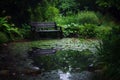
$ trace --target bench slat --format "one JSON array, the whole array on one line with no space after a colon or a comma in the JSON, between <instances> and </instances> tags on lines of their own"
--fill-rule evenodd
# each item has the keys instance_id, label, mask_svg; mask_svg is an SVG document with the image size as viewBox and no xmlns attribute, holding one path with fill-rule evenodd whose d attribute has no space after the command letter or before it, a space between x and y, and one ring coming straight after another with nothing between
<instances>
[{"instance_id":1,"label":"bench slat","mask_svg":"<svg viewBox=\"0 0 120 80\"><path fill-rule=\"evenodd\" d=\"M60 26L58 30L58 27L55 22L31 22L30 25L31 25L31 29L35 37L36 36L39 34L40 36L40 33L45 33L49 32L50 33L51 32L55 32L58 36L58 32L61 39L62 37L62 30Z\"/></svg>"},{"instance_id":2,"label":"bench slat","mask_svg":"<svg viewBox=\"0 0 120 80\"><path fill-rule=\"evenodd\" d=\"M32 21L31 26L37 27L44 28L48 27L46 28L51 27L56 27L56 26L55 22L47 22L49 23L45 22L33 22Z\"/></svg>"}]
</instances>

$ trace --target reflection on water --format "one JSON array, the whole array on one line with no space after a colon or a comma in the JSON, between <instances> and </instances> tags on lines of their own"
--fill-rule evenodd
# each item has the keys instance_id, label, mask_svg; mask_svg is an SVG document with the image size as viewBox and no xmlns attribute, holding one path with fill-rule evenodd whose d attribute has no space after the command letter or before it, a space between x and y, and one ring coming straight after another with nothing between
<instances>
[{"instance_id":1,"label":"reflection on water","mask_svg":"<svg viewBox=\"0 0 120 80\"><path fill-rule=\"evenodd\" d=\"M95 57L89 50L82 51L82 52L70 50L66 50L68 51L58 51L56 54L52 55L42 55L35 57L34 57L31 59L35 62L31 64L35 65L33 66L38 66L40 69L41 73L36 76L38 77L34 77L35 78L33 79L33 77L28 77L25 79L30 80L93 80L92 79L93 74L91 72L87 71L85 70L87 70L87 66L92 63ZM27 76L22 77L24 78Z\"/></svg>"},{"instance_id":2,"label":"reflection on water","mask_svg":"<svg viewBox=\"0 0 120 80\"><path fill-rule=\"evenodd\" d=\"M92 80L92 78L93 74L87 70L88 65L89 65L94 62L95 62L95 58L96 58L94 53L96 49L95 50L95 46L91 45L92 43L87 46L87 44L83 45L79 42L77 42L81 44L77 45L77 43L70 45L68 44L64 45L65 44L60 42L61 45L63 45L64 46L57 45L57 47L55 44L55 48L58 49L56 53L54 54L41 55L30 57L28 57L28 55L27 51L29 50L27 46L23 46L19 45L15 48L14 47L13 51L11 50L12 55L8 56L8 54L0 54L0 60L3 60L4 63L0 63L0 65L4 64L5 62L7 65L6 67L6 65L0 68L3 69L8 70L8 71L10 74L6 76L0 76L0 80ZM72 44L72 42L70 43ZM93 47L90 47L91 46ZM61 49L62 48L64 49Z\"/></svg>"},{"instance_id":3,"label":"reflection on water","mask_svg":"<svg viewBox=\"0 0 120 80\"><path fill-rule=\"evenodd\" d=\"M48 71L53 70L60 69L64 71L65 72L69 71L71 72L75 72L79 71L78 72L86 69L86 67L94 61L95 57L96 56L89 51L90 50L86 50L79 52L81 51L66 50L64 51L58 51L56 54L52 55L43 55L35 57L32 58L33 62L34 60L33 64L36 66L37 66L42 70Z\"/></svg>"},{"instance_id":4,"label":"reflection on water","mask_svg":"<svg viewBox=\"0 0 120 80\"><path fill-rule=\"evenodd\" d=\"M58 72L61 80L70 80L69 77L70 79L71 75L69 72L65 73L64 73L61 71Z\"/></svg>"},{"instance_id":5,"label":"reflection on water","mask_svg":"<svg viewBox=\"0 0 120 80\"><path fill-rule=\"evenodd\" d=\"M16 57L18 61L14 63L15 67L14 67L12 75L9 76L12 76L6 79L5 77L2 79L7 80L38 80L90 80L93 78L91 77L93 74L87 71L86 71L89 64L93 63L94 59L95 59L95 55L88 50L79 51L69 50L59 50L61 51L57 51L56 54L52 54L42 55L31 57L29 58L27 54L26 57L15 56ZM14 71L15 69L15 73Z\"/></svg>"},{"instance_id":6,"label":"reflection on water","mask_svg":"<svg viewBox=\"0 0 120 80\"><path fill-rule=\"evenodd\" d=\"M36 76L25 76L21 79L24 80L92 80L94 75L92 72L84 71L77 73L79 72L74 73L68 72L64 72L60 70L53 70L49 72L44 72Z\"/></svg>"}]
</instances>

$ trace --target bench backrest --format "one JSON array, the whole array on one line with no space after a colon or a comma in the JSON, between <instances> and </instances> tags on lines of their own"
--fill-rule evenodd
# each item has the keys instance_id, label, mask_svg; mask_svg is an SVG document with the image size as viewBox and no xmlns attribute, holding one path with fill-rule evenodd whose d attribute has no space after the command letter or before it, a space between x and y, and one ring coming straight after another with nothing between
<instances>
[{"instance_id":1,"label":"bench backrest","mask_svg":"<svg viewBox=\"0 0 120 80\"><path fill-rule=\"evenodd\" d=\"M40 29L52 28L57 29L56 23L54 22L32 22L29 24L33 27L31 28L39 29L42 28Z\"/></svg>"}]
</instances>

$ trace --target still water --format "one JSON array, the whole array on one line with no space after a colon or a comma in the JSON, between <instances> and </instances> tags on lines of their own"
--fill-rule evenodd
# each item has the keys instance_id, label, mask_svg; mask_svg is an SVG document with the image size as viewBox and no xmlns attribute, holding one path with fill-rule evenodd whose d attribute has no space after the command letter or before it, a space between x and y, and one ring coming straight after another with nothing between
<instances>
[{"instance_id":1,"label":"still water","mask_svg":"<svg viewBox=\"0 0 120 80\"><path fill-rule=\"evenodd\" d=\"M22 79L20 80L92 80L94 74L93 73L88 71L88 66L93 63L93 62L95 59L95 55L92 54L91 51L87 50L82 51L80 52L81 51L67 50L61 50L59 51L58 51L54 54L41 55L28 58L28 59L32 61L31 62L28 67L32 69L34 68L32 67L36 68L33 70L37 70L38 68L38 71L35 71L28 75L29 74L20 73L22 74L18 77Z\"/></svg>"},{"instance_id":2,"label":"still water","mask_svg":"<svg viewBox=\"0 0 120 80\"><path fill-rule=\"evenodd\" d=\"M10 74L11 75L0 76L0 80L92 80L94 73L89 71L88 68L88 66L92 64L96 61L96 57L95 53L96 49L94 43L96 44L97 42L95 41L87 42L78 42L79 40L72 42L74 40L62 40L58 42L53 44L45 42L47 44L37 43L39 42L30 43L33 46L30 45L27 43L16 43L9 46L12 46L8 52L13 54L0 54L1 56L0 55L1 60L4 59L4 63L5 65L0 69L4 70L8 70ZM37 44L37 47L50 49L52 48L56 49L56 52L53 54L49 54L33 56L29 56L29 52L35 52L32 50L32 46L36 47L34 44ZM7 53L6 50L5 48L5 53ZM0 63L1 66L3 63ZM14 46L15 44L15 48ZM1 57L2 56L4 57Z\"/></svg>"}]
</instances>

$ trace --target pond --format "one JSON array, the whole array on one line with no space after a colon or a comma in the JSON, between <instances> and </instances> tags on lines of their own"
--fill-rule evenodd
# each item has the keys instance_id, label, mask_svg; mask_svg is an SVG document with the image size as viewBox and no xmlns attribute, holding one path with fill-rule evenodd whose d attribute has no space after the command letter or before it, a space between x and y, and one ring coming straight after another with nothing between
<instances>
[{"instance_id":1,"label":"pond","mask_svg":"<svg viewBox=\"0 0 120 80\"><path fill-rule=\"evenodd\" d=\"M64 38L66 39L56 40L44 40L29 42L21 42L13 43L9 44L9 52L11 57L7 58L5 62L6 62L7 65L5 69L10 70L9 73L11 70L11 76L7 77L7 79L4 76L3 79L5 80L92 80L94 73L88 70L88 66L94 63L96 59L96 55L95 52L97 51L95 47L99 45L98 43L98 40L81 40L74 38ZM45 49L55 49L57 50L56 53L52 54L41 55L32 57L30 57L28 53L31 51L32 51L33 46L34 47Z\"/></svg>"},{"instance_id":2,"label":"pond","mask_svg":"<svg viewBox=\"0 0 120 80\"><path fill-rule=\"evenodd\" d=\"M59 51L55 54L48 55L44 55L38 56L34 58L32 58L34 62L33 64L41 69L41 73L43 74L39 75L39 80L83 80L79 78L81 78L81 76L84 80L88 80L88 79L85 79L85 76L87 76L87 78L89 77L89 79L90 80L90 75L91 75L93 74L87 71L88 70L87 68L89 64L90 66L91 62L92 64L95 57L90 51L86 50L79 52L81 51L65 50L61 51L63 50ZM82 77L83 75L84 77Z\"/></svg>"}]
</instances>

